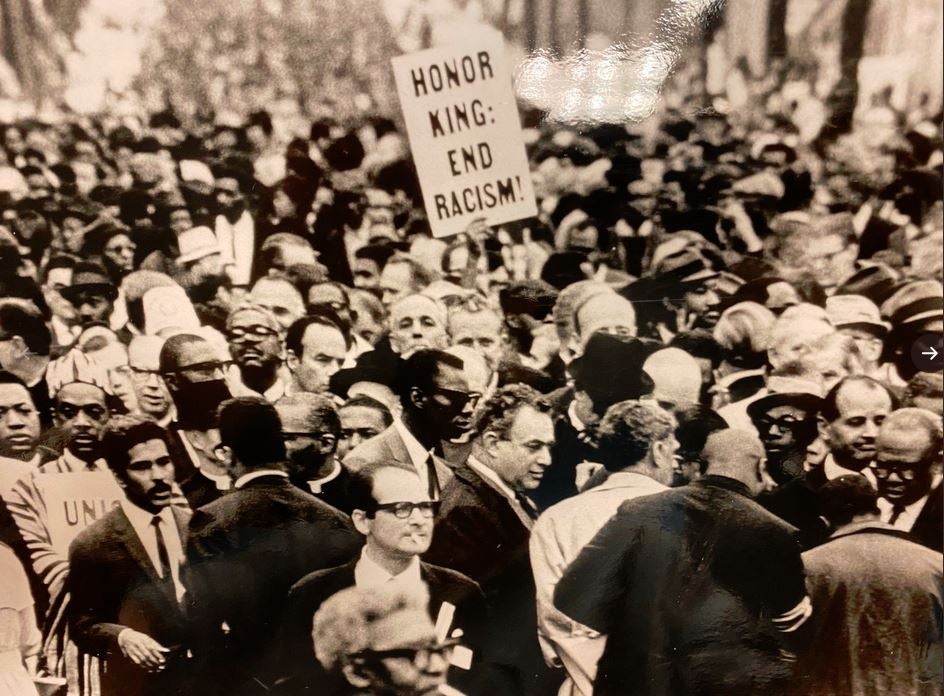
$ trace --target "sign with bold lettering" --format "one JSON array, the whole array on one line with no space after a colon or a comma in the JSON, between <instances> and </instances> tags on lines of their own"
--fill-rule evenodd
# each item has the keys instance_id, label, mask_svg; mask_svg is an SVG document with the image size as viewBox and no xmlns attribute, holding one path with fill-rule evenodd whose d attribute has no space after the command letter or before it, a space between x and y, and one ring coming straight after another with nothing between
<instances>
[{"instance_id":1,"label":"sign with bold lettering","mask_svg":"<svg viewBox=\"0 0 944 696\"><path fill-rule=\"evenodd\" d=\"M519 118L501 36L497 33L477 36L474 44L436 48L393 58L392 62L401 105L433 235L443 237L462 232L476 219L483 219L488 226L536 215L537 211Z\"/></svg>"},{"instance_id":2,"label":"sign with bold lettering","mask_svg":"<svg viewBox=\"0 0 944 696\"><path fill-rule=\"evenodd\" d=\"M69 545L79 533L113 509L124 495L111 472L99 471L68 473L50 473L35 477L46 504L47 524L53 547L64 556L68 554Z\"/></svg>"}]
</instances>

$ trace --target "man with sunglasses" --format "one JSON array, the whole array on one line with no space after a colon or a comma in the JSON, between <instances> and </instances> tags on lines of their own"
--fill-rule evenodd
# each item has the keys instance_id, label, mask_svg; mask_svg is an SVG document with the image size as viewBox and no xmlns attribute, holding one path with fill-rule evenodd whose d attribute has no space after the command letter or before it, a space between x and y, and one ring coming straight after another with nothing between
<instances>
[{"instance_id":1,"label":"man with sunglasses","mask_svg":"<svg viewBox=\"0 0 944 696\"><path fill-rule=\"evenodd\" d=\"M192 508L196 508L215 500L231 487L231 481L213 452L219 441L217 410L221 403L232 396L223 375L227 363L217 348L200 336L189 334L178 334L167 339L161 348L158 358L158 371L172 399L176 416L168 431L171 454L175 461L177 482Z\"/></svg>"},{"instance_id":2,"label":"man with sunglasses","mask_svg":"<svg viewBox=\"0 0 944 696\"><path fill-rule=\"evenodd\" d=\"M366 539L358 558L342 566L312 573L295 584L289 595L289 601L283 622L284 631L275 651L283 658L283 682L300 692L307 688L314 690L320 682L318 665L310 656L319 647L312 645L311 618L325 601L339 591L353 586L368 591L393 586L409 592L429 592L428 614L435 621L441 613L455 612L450 629L461 629L465 643L474 645L484 624L486 613L485 599L477 584L460 573L421 561L420 557L430 546L439 502L430 499L428 491L415 473L398 467L380 463L368 465L351 475L348 487L354 526Z\"/></svg>"},{"instance_id":3,"label":"man with sunglasses","mask_svg":"<svg viewBox=\"0 0 944 696\"><path fill-rule=\"evenodd\" d=\"M941 482L942 430L940 418L932 412L917 408L902 408L889 414L882 424L876 442L876 456L870 467L876 480L879 497L878 504L882 521L899 530L910 533L912 539L934 550L941 551L944 538Z\"/></svg>"},{"instance_id":4,"label":"man with sunglasses","mask_svg":"<svg viewBox=\"0 0 944 696\"><path fill-rule=\"evenodd\" d=\"M452 478L452 472L442 457L442 441L457 437L470 427L478 394L470 392L462 360L441 350L419 350L404 362L399 375L402 416L379 435L361 444L348 453L343 462L349 470L355 471L370 463L388 463L417 473L429 492L431 499L438 499L443 486Z\"/></svg>"}]
</instances>

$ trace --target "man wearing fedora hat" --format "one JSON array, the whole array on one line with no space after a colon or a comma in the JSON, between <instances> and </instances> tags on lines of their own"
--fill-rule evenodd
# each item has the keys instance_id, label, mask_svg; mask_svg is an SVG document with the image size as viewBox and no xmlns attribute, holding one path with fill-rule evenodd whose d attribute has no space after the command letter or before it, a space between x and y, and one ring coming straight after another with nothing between
<instances>
[{"instance_id":1,"label":"man wearing fedora hat","mask_svg":"<svg viewBox=\"0 0 944 696\"><path fill-rule=\"evenodd\" d=\"M859 356L864 373L886 384L896 386L905 386L892 364L882 362L884 343L890 324L882 319L878 306L865 296L851 295L833 295L827 299L826 310L831 322L841 334L851 337L855 342L859 350Z\"/></svg>"},{"instance_id":2,"label":"man wearing fedora hat","mask_svg":"<svg viewBox=\"0 0 944 696\"><path fill-rule=\"evenodd\" d=\"M96 325L108 325L112 323L119 295L118 289L105 268L97 263L89 261L79 261L73 268L71 284L61 290L61 295L75 307L79 325L84 329ZM126 325L116 328L116 334L123 343L128 344L134 335Z\"/></svg>"}]
</instances>

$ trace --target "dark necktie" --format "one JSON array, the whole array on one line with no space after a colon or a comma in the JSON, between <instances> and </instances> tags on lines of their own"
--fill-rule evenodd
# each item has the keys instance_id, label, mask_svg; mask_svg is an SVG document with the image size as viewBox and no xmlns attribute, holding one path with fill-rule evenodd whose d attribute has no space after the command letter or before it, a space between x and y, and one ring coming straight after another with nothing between
<instances>
[{"instance_id":1,"label":"dark necktie","mask_svg":"<svg viewBox=\"0 0 944 696\"><path fill-rule=\"evenodd\" d=\"M441 500L441 491L433 455L429 452L426 462L428 470L428 493L431 500Z\"/></svg>"},{"instance_id":2,"label":"dark necktie","mask_svg":"<svg viewBox=\"0 0 944 696\"><path fill-rule=\"evenodd\" d=\"M159 564L159 569L163 582L173 584L173 577L171 571L171 566L169 556L160 527L161 519L159 516L155 515L152 519L151 523L154 528L156 539Z\"/></svg>"},{"instance_id":3,"label":"dark necktie","mask_svg":"<svg viewBox=\"0 0 944 696\"><path fill-rule=\"evenodd\" d=\"M894 525L905 510L905 506L896 505L893 506L891 515L887 524Z\"/></svg>"},{"instance_id":4,"label":"dark necktie","mask_svg":"<svg viewBox=\"0 0 944 696\"><path fill-rule=\"evenodd\" d=\"M523 493L519 490L515 490L515 497L528 516L533 520L537 519L538 513L534 503Z\"/></svg>"}]
</instances>

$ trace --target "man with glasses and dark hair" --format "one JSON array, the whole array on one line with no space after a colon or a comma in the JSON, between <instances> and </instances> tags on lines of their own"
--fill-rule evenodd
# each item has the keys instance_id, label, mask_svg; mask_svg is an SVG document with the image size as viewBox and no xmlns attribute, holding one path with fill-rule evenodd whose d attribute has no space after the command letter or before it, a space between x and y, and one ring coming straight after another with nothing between
<instances>
[{"instance_id":1,"label":"man with glasses and dark hair","mask_svg":"<svg viewBox=\"0 0 944 696\"><path fill-rule=\"evenodd\" d=\"M220 443L215 450L233 481L233 491L194 512L187 544L189 609L196 635L193 651L206 663L206 686L213 693L266 693L276 680L269 658L290 587L310 572L343 564L355 556L362 543L346 515L294 486L289 480L281 421L275 407L259 397L240 397L225 402L219 409Z\"/></svg>"},{"instance_id":2,"label":"man with glasses and dark hair","mask_svg":"<svg viewBox=\"0 0 944 696\"><path fill-rule=\"evenodd\" d=\"M556 441L551 406L533 388L518 384L502 387L480 407L474 425L476 433L471 455L443 491L442 517L426 560L464 573L481 584L496 618L496 624L492 626L485 657L490 666L490 678L497 684L496 691L502 693L544 693L554 676L549 674L538 646L535 587L529 557L529 537L539 510L526 494L538 487L551 460L551 449Z\"/></svg>"},{"instance_id":3,"label":"man with glasses and dark hair","mask_svg":"<svg viewBox=\"0 0 944 696\"><path fill-rule=\"evenodd\" d=\"M941 420L935 413L917 408L903 408L889 414L882 424L876 442L876 457L869 467L876 480L879 496L878 503L882 521L901 531L908 532L914 541L941 552L944 539L941 480L942 434Z\"/></svg>"},{"instance_id":4,"label":"man with glasses and dark hair","mask_svg":"<svg viewBox=\"0 0 944 696\"><path fill-rule=\"evenodd\" d=\"M227 319L226 334L232 356L238 369L242 384L238 394L247 396L258 395L273 403L286 394L286 384L279 373L283 362L282 327L273 313L260 305L246 304L233 310Z\"/></svg>"},{"instance_id":5,"label":"man with glasses and dark hair","mask_svg":"<svg viewBox=\"0 0 944 696\"><path fill-rule=\"evenodd\" d=\"M452 476L452 472L442 458L442 441L457 437L469 428L476 403L479 395L469 390L461 359L440 350L419 350L402 364L399 392L403 409L401 417L379 435L361 444L348 453L343 462L348 469L355 471L370 463L386 463L416 472L427 487L432 499L439 499L442 488Z\"/></svg>"},{"instance_id":6,"label":"man with glasses and dark hair","mask_svg":"<svg viewBox=\"0 0 944 696\"><path fill-rule=\"evenodd\" d=\"M434 621L441 613L456 612L449 628L462 629L465 643L474 642L485 622L486 610L484 597L475 582L460 573L419 561L431 543L439 502L430 499L428 491L414 472L381 463L368 465L352 474L348 486L354 527L366 538L360 557L345 565L313 573L300 580L291 590L284 620L283 640L278 643L277 650L282 656L285 681L299 692L307 688L314 692L320 683L318 666L310 658L313 650L310 619L326 600L341 590L353 586L368 592L392 585L407 591L429 591L428 613Z\"/></svg>"},{"instance_id":7,"label":"man with glasses and dark hair","mask_svg":"<svg viewBox=\"0 0 944 696\"><path fill-rule=\"evenodd\" d=\"M221 403L232 396L223 375L228 363L217 348L200 336L189 334L178 334L167 339L161 348L158 359L158 369L172 399L176 412L176 419L169 430L171 452L176 464L176 478L183 493L193 508L212 502L231 486L231 481L213 452L219 441L217 410Z\"/></svg>"}]
</instances>

